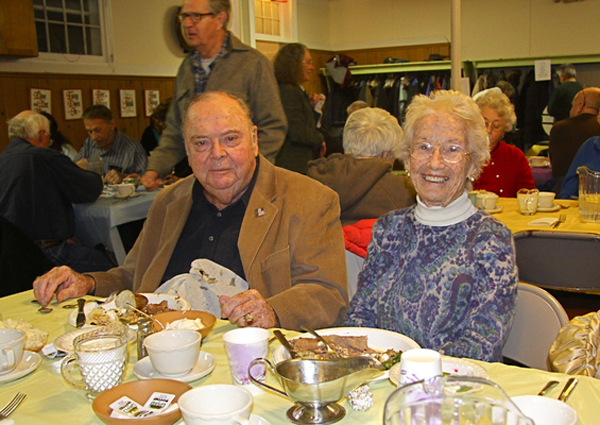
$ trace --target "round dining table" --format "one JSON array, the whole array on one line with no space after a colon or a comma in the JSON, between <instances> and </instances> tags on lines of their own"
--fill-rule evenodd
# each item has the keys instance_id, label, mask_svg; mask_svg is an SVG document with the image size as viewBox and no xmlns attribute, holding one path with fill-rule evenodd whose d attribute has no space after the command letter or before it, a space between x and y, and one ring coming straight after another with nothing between
<instances>
[{"instance_id":1,"label":"round dining table","mask_svg":"<svg viewBox=\"0 0 600 425\"><path fill-rule=\"evenodd\" d=\"M4 405L18 392L26 393L28 397L10 417L17 424L82 424L93 425L103 423L95 415L84 391L70 387L52 365L57 361L42 356L41 365L31 373L18 379L0 382L0 406ZM49 332L49 341L76 329L67 323L67 318L71 310L53 303L51 313L42 314L37 311L39 306L31 302L34 298L32 290L0 298L0 311L4 319L24 319L35 327ZM550 380L558 380L560 384L546 396L556 398L568 379L568 375L495 363L475 361L489 373L489 379L501 386L509 396L535 394ZM216 361L216 367L211 374L189 383L193 388L210 384L231 384L231 379L223 339L224 333L236 327L227 321L218 320L212 332L203 341L202 350L213 355ZM581 376L579 384L567 402L579 413L579 425L595 425L599 423L598 407L600 403L600 380ZM346 416L338 423L359 425L382 423L384 405L386 400L396 388L388 379L370 384L374 399L374 406L366 412L353 410L344 398L340 403L346 410ZM293 405L290 400L277 394L266 391L259 395L255 396L252 411L274 425L289 423L285 412ZM129 360L126 371L125 382L137 379L133 373L133 367L137 360L135 342L129 346ZM270 357L280 344L273 340L270 344ZM292 337L300 333L288 330L282 330L287 336ZM278 386L274 378L269 377L268 383ZM74 302L69 300L62 305ZM88 295L87 299L96 299Z\"/></svg>"}]
</instances>

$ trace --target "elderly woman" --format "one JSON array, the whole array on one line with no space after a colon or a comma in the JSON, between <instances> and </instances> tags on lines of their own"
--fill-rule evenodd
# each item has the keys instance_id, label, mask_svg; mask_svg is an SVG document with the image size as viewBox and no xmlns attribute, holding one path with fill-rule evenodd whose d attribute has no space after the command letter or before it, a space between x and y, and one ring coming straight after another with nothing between
<instances>
[{"instance_id":1,"label":"elderly woman","mask_svg":"<svg viewBox=\"0 0 600 425\"><path fill-rule=\"evenodd\" d=\"M383 328L407 335L423 347L434 349L447 355L491 361L501 360L502 347L508 335L514 314L517 283L517 272L511 232L501 223L471 204L466 191L467 180L476 178L489 157L485 127L477 106L470 98L454 91L437 91L429 98L422 95L415 97L408 108L400 156L404 160L417 193L417 205L392 212L379 219L376 223L363 270L359 276L358 292L352 300L345 325Z\"/></svg>"},{"instance_id":2,"label":"elderly woman","mask_svg":"<svg viewBox=\"0 0 600 425\"><path fill-rule=\"evenodd\" d=\"M414 189L406 177L392 174L392 166L398 153L403 132L396 118L383 109L367 107L352 113L345 124L343 138L344 154L333 154L328 157L309 162L307 175L328 186L338 193L340 200L342 225L349 225L364 219L373 219L393 210L407 207L415 203L415 194Z\"/></svg>"},{"instance_id":3,"label":"elderly woman","mask_svg":"<svg viewBox=\"0 0 600 425\"><path fill-rule=\"evenodd\" d=\"M276 78L279 85L280 95L288 123L288 129L285 141L276 159L276 165L294 171L306 174L307 162L319 156L319 152L324 146L324 136L317 130L313 106L322 96L314 95L309 98L301 84L307 82L315 68L309 50L301 43L292 43L284 46L279 50L274 60L274 69Z\"/></svg>"},{"instance_id":4,"label":"elderly woman","mask_svg":"<svg viewBox=\"0 0 600 425\"><path fill-rule=\"evenodd\" d=\"M516 120L515 109L508 98L499 88L495 87L477 94L474 99L479 107L485 123L489 139L489 149L491 153L491 159L489 163L483 170L478 180L473 183L473 188L477 190L487 190L503 197L516 197L517 191L522 188L533 189L535 184L530 166L523 152L519 149L502 141L506 131L511 131Z\"/></svg>"}]
</instances>

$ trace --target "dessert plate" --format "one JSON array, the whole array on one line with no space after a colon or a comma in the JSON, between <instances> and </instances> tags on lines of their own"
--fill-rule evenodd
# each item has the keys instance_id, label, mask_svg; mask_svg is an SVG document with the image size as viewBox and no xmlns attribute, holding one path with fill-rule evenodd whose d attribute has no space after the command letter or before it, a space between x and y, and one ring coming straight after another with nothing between
<instances>
[{"instance_id":1,"label":"dessert plate","mask_svg":"<svg viewBox=\"0 0 600 425\"><path fill-rule=\"evenodd\" d=\"M561 206L557 204L553 204L553 206L552 207L544 208L538 206L537 211L540 212L555 212L560 210Z\"/></svg>"},{"instance_id":2,"label":"dessert plate","mask_svg":"<svg viewBox=\"0 0 600 425\"><path fill-rule=\"evenodd\" d=\"M140 379L151 379L155 378L164 379L172 379L184 382L191 382L206 376L214 370L216 362L212 355L203 351L200 351L198 361L192 370L186 375L174 377L162 375L152 366L149 356L145 357L134 365L133 373Z\"/></svg>"},{"instance_id":3,"label":"dessert plate","mask_svg":"<svg viewBox=\"0 0 600 425\"><path fill-rule=\"evenodd\" d=\"M456 358L448 356L442 356L442 373L452 375L472 376L486 379L490 378L488 372L481 366L470 360L461 358ZM389 374L389 380L396 386L398 386L400 371L400 365L399 363L391 367Z\"/></svg>"}]
</instances>

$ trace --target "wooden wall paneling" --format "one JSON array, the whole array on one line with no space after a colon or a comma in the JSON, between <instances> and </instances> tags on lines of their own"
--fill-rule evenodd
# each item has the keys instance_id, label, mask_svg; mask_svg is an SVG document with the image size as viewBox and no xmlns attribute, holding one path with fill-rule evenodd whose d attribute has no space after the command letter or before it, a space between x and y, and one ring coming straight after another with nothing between
<instances>
[{"instance_id":1,"label":"wooden wall paneling","mask_svg":"<svg viewBox=\"0 0 600 425\"><path fill-rule=\"evenodd\" d=\"M4 148L8 145L9 141L7 133L8 129L7 121L9 117L8 117L6 109L6 102L2 100L6 99L5 86L4 82L0 79L0 151L4 150Z\"/></svg>"}]
</instances>

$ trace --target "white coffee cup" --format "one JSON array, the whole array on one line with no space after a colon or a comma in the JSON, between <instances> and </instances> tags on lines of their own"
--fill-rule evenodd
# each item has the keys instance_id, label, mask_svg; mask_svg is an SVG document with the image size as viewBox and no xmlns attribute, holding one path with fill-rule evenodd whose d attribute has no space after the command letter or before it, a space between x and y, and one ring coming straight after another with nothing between
<instances>
[{"instance_id":1,"label":"white coffee cup","mask_svg":"<svg viewBox=\"0 0 600 425\"><path fill-rule=\"evenodd\" d=\"M245 386L253 395L260 395L263 391L252 383L249 376L249 366L252 361L257 358L266 358L268 353L268 341L271 336L270 332L264 328L246 327L229 331L223 335L233 384ZM262 382L266 373L265 367L256 365L253 369L253 375ZM261 368L263 370L255 370Z\"/></svg>"},{"instance_id":2,"label":"white coffee cup","mask_svg":"<svg viewBox=\"0 0 600 425\"><path fill-rule=\"evenodd\" d=\"M134 184L124 183L120 184L113 186L117 188L118 195L124 197L133 195L135 193L136 187Z\"/></svg>"},{"instance_id":3,"label":"white coffee cup","mask_svg":"<svg viewBox=\"0 0 600 425\"><path fill-rule=\"evenodd\" d=\"M206 385L192 389L184 393L179 399L178 404L186 425L231 425L240 424L245 425L250 424L249 418L253 401L253 396L249 391L242 387L231 385L221 384L219 385Z\"/></svg>"},{"instance_id":4,"label":"white coffee cup","mask_svg":"<svg viewBox=\"0 0 600 425\"><path fill-rule=\"evenodd\" d=\"M436 351L429 349L412 349L403 353L401 358L400 373L400 385L406 385L415 382L432 378L442 375L442 369L441 354Z\"/></svg>"},{"instance_id":5,"label":"white coffee cup","mask_svg":"<svg viewBox=\"0 0 600 425\"><path fill-rule=\"evenodd\" d=\"M565 403L550 397L546 397L531 395L511 397L514 403L525 415L533 420L535 424L552 425L576 425L578 421L578 417L577 413L572 407Z\"/></svg>"},{"instance_id":6,"label":"white coffee cup","mask_svg":"<svg viewBox=\"0 0 600 425\"><path fill-rule=\"evenodd\" d=\"M25 338L25 334L23 331L14 329L0 329L0 375L6 374L12 372L18 366L22 359Z\"/></svg>"},{"instance_id":7,"label":"white coffee cup","mask_svg":"<svg viewBox=\"0 0 600 425\"><path fill-rule=\"evenodd\" d=\"M167 376L182 376L190 372L197 363L201 344L201 334L193 330L166 330L148 336L144 339L144 343L154 369L161 374Z\"/></svg>"},{"instance_id":8,"label":"white coffee cup","mask_svg":"<svg viewBox=\"0 0 600 425\"><path fill-rule=\"evenodd\" d=\"M538 208L552 208L554 204L555 193L553 192L539 192L538 199Z\"/></svg>"},{"instance_id":9,"label":"white coffee cup","mask_svg":"<svg viewBox=\"0 0 600 425\"><path fill-rule=\"evenodd\" d=\"M492 210L496 208L496 204L499 196L494 193L483 191L477 194L477 206L485 210Z\"/></svg>"}]
</instances>

